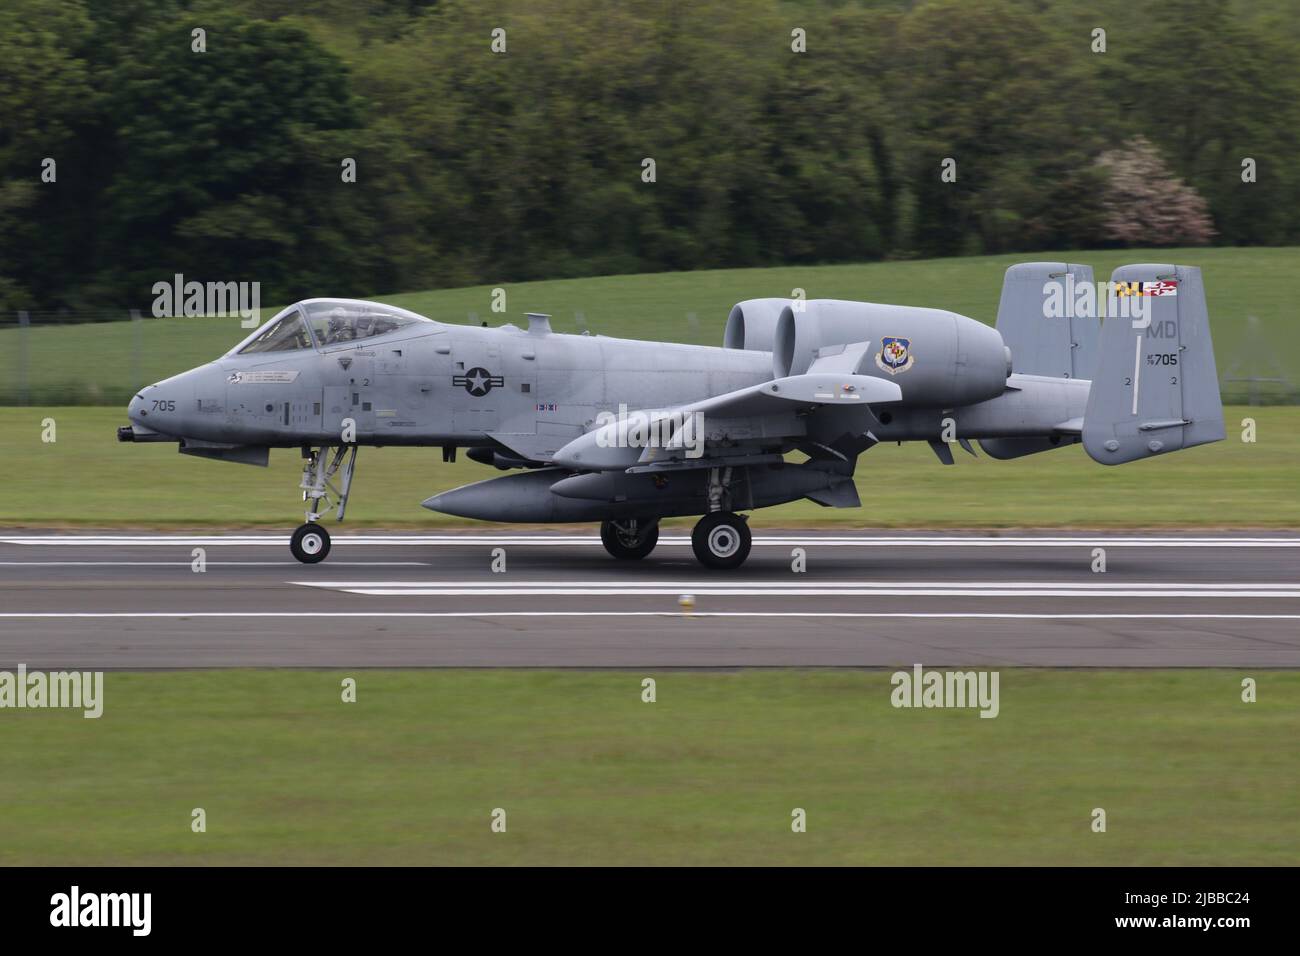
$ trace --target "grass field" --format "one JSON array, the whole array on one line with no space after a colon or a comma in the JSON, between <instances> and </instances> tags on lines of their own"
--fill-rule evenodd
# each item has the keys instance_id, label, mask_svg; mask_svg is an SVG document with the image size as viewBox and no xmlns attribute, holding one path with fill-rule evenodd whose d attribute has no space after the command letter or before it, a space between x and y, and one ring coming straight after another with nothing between
<instances>
[{"instance_id":1,"label":"grass field","mask_svg":"<svg viewBox=\"0 0 1300 956\"><path fill-rule=\"evenodd\" d=\"M1204 273L1220 375L1224 378L1257 375L1300 381L1300 327L1292 320L1300 286L1300 248L1200 248L1029 254L848 265L670 273L505 284L507 314L491 313L491 285L380 297L442 321L520 322L524 311L550 311L557 331L576 331L578 314L592 331L610 335L720 345L727 314L735 301L764 296L789 296L794 288L804 288L808 296L887 302L945 308L991 323L995 318L1004 269L1013 262L1064 257L1094 266L1097 279L1107 279L1115 266L1137 262L1174 262L1200 266ZM138 388L219 356L248 334L237 318L149 319L144 321L0 329L0 404L67 404L124 404ZM368 290L329 287L316 294L365 298ZM1224 393L1245 395L1245 386L1228 384Z\"/></svg>"},{"instance_id":2,"label":"grass field","mask_svg":"<svg viewBox=\"0 0 1300 956\"><path fill-rule=\"evenodd\" d=\"M755 512L755 526L831 524L862 527L1033 527L1106 526L1299 527L1300 407L1228 408L1229 440L1118 468L1095 464L1078 445L1007 462L958 454L956 466L942 467L925 444L881 445L862 456L857 473L862 509L830 509L805 501ZM290 529L303 520L297 484L302 463L296 450L274 450L269 469L184 457L171 444L119 444L114 429L127 421L122 409L78 407L74 408L0 408L0 447L5 450L6 488L0 499L0 526L135 526L232 528L259 525ZM431 494L502 472L466 460L444 465L437 449L361 449L345 527L421 527L476 524L427 512L418 503ZM1257 421L1257 442L1240 441L1240 421L1248 415ZM42 442L42 420L54 418L57 441Z\"/></svg>"},{"instance_id":3,"label":"grass field","mask_svg":"<svg viewBox=\"0 0 1300 956\"><path fill-rule=\"evenodd\" d=\"M85 721L78 712L5 710L0 718L0 864L199 864L1294 864L1300 853L1300 672L1259 672L1259 703L1240 702L1241 671L1001 671L1001 715L988 721L969 711L893 710L886 671L748 670L725 672L246 670L108 674L104 718ZM302 520L296 452L275 451L269 470L188 458L169 445L117 444L114 433L134 388L217 356L244 335L235 319L149 321L0 331L0 405L26 395L46 405L0 408L0 444L7 468L0 527L291 528ZM1116 469L1093 464L1078 446L1006 463L959 455L956 467L942 467L925 446L878 446L859 462L860 510L829 510L804 501L755 513L755 525L878 527L1300 527L1300 407L1232 408L1227 441ZM529 310L551 311L561 332L584 325L605 334L719 344L727 310L736 300L806 289L808 295L936 305L992 322L1004 267L1030 255L940 261L614 277L507 285L508 315L490 313L490 286L387 297L437 319L508 321ZM1300 379L1300 333L1291 321L1300 249L1199 249L1071 254L1105 278L1121 262L1179 261L1204 267L1221 374L1283 374ZM418 508L427 495L501 472L466 461L444 465L436 449L362 449L346 528L474 525ZM358 678L358 703L340 702L340 680ZM640 702L642 677L658 679L658 702ZM807 810L808 833L791 833L792 808ZM1106 808L1108 833L1090 831L1092 808ZM192 808L207 811L207 833L190 832ZM508 833L491 833L490 813L507 810ZM1240 421L1255 418L1258 441L1240 441ZM54 418L58 440L42 442L43 419ZM320 295L364 295L364 290L322 289ZM707 627L684 617L670 626Z\"/></svg>"},{"instance_id":4,"label":"grass field","mask_svg":"<svg viewBox=\"0 0 1300 956\"><path fill-rule=\"evenodd\" d=\"M887 671L619 672L422 671L390 672L221 671L106 675L104 717L91 721L72 711L7 711L0 723L0 864L1113 864L1294 864L1300 852L1300 673L1258 672L1259 703L1240 702L1241 672L1206 670L1145 672L1003 670L998 718L981 720L974 711L892 709ZM340 702L344 676L357 677L357 703ZM657 679L657 703L640 701L642 677ZM1091 832L1091 812L1099 806L1107 812L1107 833ZM207 833L191 833L191 810L206 810ZM506 810L507 833L490 832L493 809ZM791 811L807 811L807 833L791 832Z\"/></svg>"}]
</instances>

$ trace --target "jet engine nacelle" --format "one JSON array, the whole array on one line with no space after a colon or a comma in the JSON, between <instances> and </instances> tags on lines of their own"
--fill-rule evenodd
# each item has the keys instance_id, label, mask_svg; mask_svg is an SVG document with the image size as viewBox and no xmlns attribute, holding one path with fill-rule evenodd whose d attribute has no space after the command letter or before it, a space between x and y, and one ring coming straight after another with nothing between
<instances>
[{"instance_id":1,"label":"jet engine nacelle","mask_svg":"<svg viewBox=\"0 0 1300 956\"><path fill-rule=\"evenodd\" d=\"M967 317L943 310L836 300L811 300L784 306L777 321L773 342L773 376L779 378L806 373L824 348L827 355L836 347L867 341L870 345L857 372L896 382L900 387L904 404L954 406L984 401L1002 393L1011 370L1011 355L996 329Z\"/></svg>"},{"instance_id":2,"label":"jet engine nacelle","mask_svg":"<svg viewBox=\"0 0 1300 956\"><path fill-rule=\"evenodd\" d=\"M786 298L766 298L741 301L732 307L724 331L724 348L754 351L772 351L776 327L783 309L791 305L793 300Z\"/></svg>"}]
</instances>

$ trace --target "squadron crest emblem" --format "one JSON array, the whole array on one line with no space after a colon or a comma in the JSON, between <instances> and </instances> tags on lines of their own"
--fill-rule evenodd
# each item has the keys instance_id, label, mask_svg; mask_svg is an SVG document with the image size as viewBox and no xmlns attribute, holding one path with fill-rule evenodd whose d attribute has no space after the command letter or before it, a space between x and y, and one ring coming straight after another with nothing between
<instances>
[{"instance_id":1,"label":"squadron crest emblem","mask_svg":"<svg viewBox=\"0 0 1300 956\"><path fill-rule=\"evenodd\" d=\"M913 363L913 357L910 351L910 340L906 338L882 336L880 351L875 356L876 365L891 375L895 375L909 369Z\"/></svg>"}]
</instances>

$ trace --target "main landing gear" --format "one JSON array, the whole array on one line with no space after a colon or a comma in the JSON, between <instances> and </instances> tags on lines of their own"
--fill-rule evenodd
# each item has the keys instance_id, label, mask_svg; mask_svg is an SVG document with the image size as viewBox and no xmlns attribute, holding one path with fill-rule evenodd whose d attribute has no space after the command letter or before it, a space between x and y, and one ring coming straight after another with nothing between
<instances>
[{"instance_id":1,"label":"main landing gear","mask_svg":"<svg viewBox=\"0 0 1300 956\"><path fill-rule=\"evenodd\" d=\"M716 511L705 516L696 524L692 532L692 547L697 558L705 567L720 570L729 570L739 567L747 558L751 549L752 536L744 516L725 511Z\"/></svg>"},{"instance_id":2,"label":"main landing gear","mask_svg":"<svg viewBox=\"0 0 1300 956\"><path fill-rule=\"evenodd\" d=\"M295 530L290 541L290 551L298 561L309 564L321 562L329 554L331 543L329 532L318 523L321 511L329 509L331 496L338 501L336 517L339 522L343 520L352 481L358 449L356 445L303 448L304 467L300 487L303 493L303 500L310 502L306 515L306 522ZM334 480L341 470L339 485L335 485Z\"/></svg>"},{"instance_id":3,"label":"main landing gear","mask_svg":"<svg viewBox=\"0 0 1300 956\"><path fill-rule=\"evenodd\" d=\"M725 511L717 511L703 517L696 525L692 533L692 546L697 559L707 568L721 570L735 569L745 562L750 552L752 536L744 516ZM657 519L627 519L623 520L607 520L601 523L601 540L607 551L614 557L621 560L640 560L649 555L656 546L659 535L659 523Z\"/></svg>"},{"instance_id":4,"label":"main landing gear","mask_svg":"<svg viewBox=\"0 0 1300 956\"><path fill-rule=\"evenodd\" d=\"M734 507L733 472L731 467L716 467L709 470L707 490L709 511L696 525L692 532L692 547L697 558L707 569L730 570L739 567L747 558L751 549L752 537L745 517L729 510Z\"/></svg>"},{"instance_id":5,"label":"main landing gear","mask_svg":"<svg viewBox=\"0 0 1300 956\"><path fill-rule=\"evenodd\" d=\"M710 511L694 527L691 538L695 557L707 568L718 570L732 570L743 564L751 551L752 537L745 517L728 509L735 507L732 491L732 469L728 467L710 469L708 480L708 506ZM649 555L657 543L659 534L658 519L605 520L601 526L601 540L607 551L619 560L639 560Z\"/></svg>"},{"instance_id":6,"label":"main landing gear","mask_svg":"<svg viewBox=\"0 0 1300 956\"><path fill-rule=\"evenodd\" d=\"M614 557L621 560L639 560L650 554L657 544L659 533L659 524L657 519L628 519L619 521L607 520L601 523L601 540L607 551Z\"/></svg>"}]
</instances>

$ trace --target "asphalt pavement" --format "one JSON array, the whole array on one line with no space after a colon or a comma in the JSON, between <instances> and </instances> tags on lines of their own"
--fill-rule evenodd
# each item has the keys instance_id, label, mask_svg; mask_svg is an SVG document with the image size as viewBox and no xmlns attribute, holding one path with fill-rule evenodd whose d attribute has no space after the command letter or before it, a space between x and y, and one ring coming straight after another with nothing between
<instances>
[{"instance_id":1,"label":"asphalt pavement","mask_svg":"<svg viewBox=\"0 0 1300 956\"><path fill-rule=\"evenodd\" d=\"M736 572L709 572L696 564L684 531L667 531L649 559L625 564L607 556L592 528L558 533L335 533L332 555L320 565L302 566L288 554L287 534L0 533L0 668L94 668L502 666L537 667L655 667L1001 665L1112 667L1201 666L1300 667L1300 536L1265 533L1182 534L1126 532L977 534L757 531L751 560ZM1105 573L1094 572L1096 547L1105 549ZM203 549L203 571L196 570L195 548Z\"/></svg>"}]
</instances>

